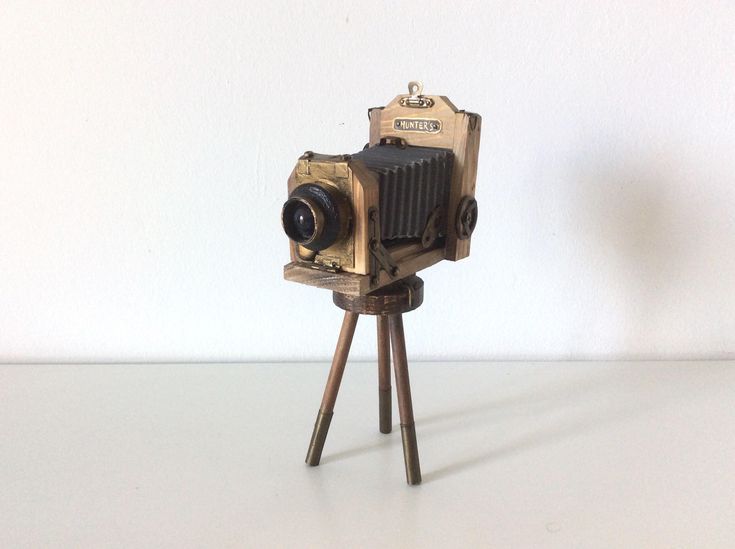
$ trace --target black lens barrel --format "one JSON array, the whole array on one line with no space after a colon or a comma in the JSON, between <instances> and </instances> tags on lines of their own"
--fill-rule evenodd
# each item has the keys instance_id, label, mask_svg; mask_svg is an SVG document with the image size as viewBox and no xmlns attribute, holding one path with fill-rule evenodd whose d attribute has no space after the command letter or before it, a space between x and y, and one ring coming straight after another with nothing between
<instances>
[{"instance_id":1,"label":"black lens barrel","mask_svg":"<svg viewBox=\"0 0 735 549\"><path fill-rule=\"evenodd\" d=\"M323 250L336 242L345 221L339 207L339 200L332 191L319 184L307 183L299 186L292 192L282 208L282 222L284 230L289 238L308 249L315 251Z\"/></svg>"}]
</instances>

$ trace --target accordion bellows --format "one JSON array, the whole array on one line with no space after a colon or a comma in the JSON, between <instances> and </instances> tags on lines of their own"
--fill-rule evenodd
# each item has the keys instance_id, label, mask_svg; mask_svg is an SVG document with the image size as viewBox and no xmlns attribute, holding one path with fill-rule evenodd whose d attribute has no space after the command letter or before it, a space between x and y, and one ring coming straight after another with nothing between
<instances>
[{"instance_id":1,"label":"accordion bellows","mask_svg":"<svg viewBox=\"0 0 735 549\"><path fill-rule=\"evenodd\" d=\"M442 219L447 219L447 211L453 166L453 152L448 149L408 146L402 148L396 145L386 144L372 147L352 155L352 159L361 161L379 178L379 201L381 232L381 240L412 239L421 237L430 214L437 208L441 209ZM443 228L438 236L444 236Z\"/></svg>"}]
</instances>

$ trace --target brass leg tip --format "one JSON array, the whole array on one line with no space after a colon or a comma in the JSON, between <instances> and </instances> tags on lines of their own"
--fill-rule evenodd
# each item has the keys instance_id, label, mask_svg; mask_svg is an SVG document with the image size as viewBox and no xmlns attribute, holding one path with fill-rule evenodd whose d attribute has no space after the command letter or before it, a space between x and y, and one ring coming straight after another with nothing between
<instances>
[{"instance_id":1,"label":"brass leg tip","mask_svg":"<svg viewBox=\"0 0 735 549\"><path fill-rule=\"evenodd\" d=\"M415 424L405 425L401 424L401 430L407 483L410 485L418 485L422 481L418 451L415 428Z\"/></svg>"},{"instance_id":2,"label":"brass leg tip","mask_svg":"<svg viewBox=\"0 0 735 549\"><path fill-rule=\"evenodd\" d=\"M305 462L311 466L318 466L320 462L322 452L333 413L324 414L320 409L315 423Z\"/></svg>"}]
</instances>

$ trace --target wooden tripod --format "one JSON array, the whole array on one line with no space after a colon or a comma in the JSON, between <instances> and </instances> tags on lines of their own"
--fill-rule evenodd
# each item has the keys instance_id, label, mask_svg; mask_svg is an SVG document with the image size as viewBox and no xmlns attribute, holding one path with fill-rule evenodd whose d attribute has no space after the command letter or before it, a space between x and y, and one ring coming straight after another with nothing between
<instances>
[{"instance_id":1,"label":"wooden tripod","mask_svg":"<svg viewBox=\"0 0 735 549\"><path fill-rule=\"evenodd\" d=\"M326 386L306 457L306 463L314 467L319 464L353 337L359 314L377 315L378 373L379 397L379 428L381 433L390 433L392 429L392 414L390 374L391 366L391 343L392 348L407 483L413 485L421 483L421 476L412 404L402 314L417 308L423 302L423 282L419 277L411 276L367 295L354 296L333 292L333 302L346 311L342 325Z\"/></svg>"}]
</instances>

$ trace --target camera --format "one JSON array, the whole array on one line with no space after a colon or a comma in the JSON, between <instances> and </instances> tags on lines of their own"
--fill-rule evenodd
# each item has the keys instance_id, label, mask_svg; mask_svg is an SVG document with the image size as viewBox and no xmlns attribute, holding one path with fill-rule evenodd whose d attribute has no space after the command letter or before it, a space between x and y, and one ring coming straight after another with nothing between
<instances>
[{"instance_id":1,"label":"camera","mask_svg":"<svg viewBox=\"0 0 735 549\"><path fill-rule=\"evenodd\" d=\"M323 155L308 151L299 158L288 180L288 197L281 211L282 226L290 241L291 262L284 267L285 279L356 296L364 295L411 275L444 259L455 261L468 257L478 211L474 196L482 118L477 114L457 109L446 96L424 95L421 82L409 82L408 94L397 95L387 106L368 109L370 125L369 142L360 152L344 155Z\"/></svg>"}]
</instances>

